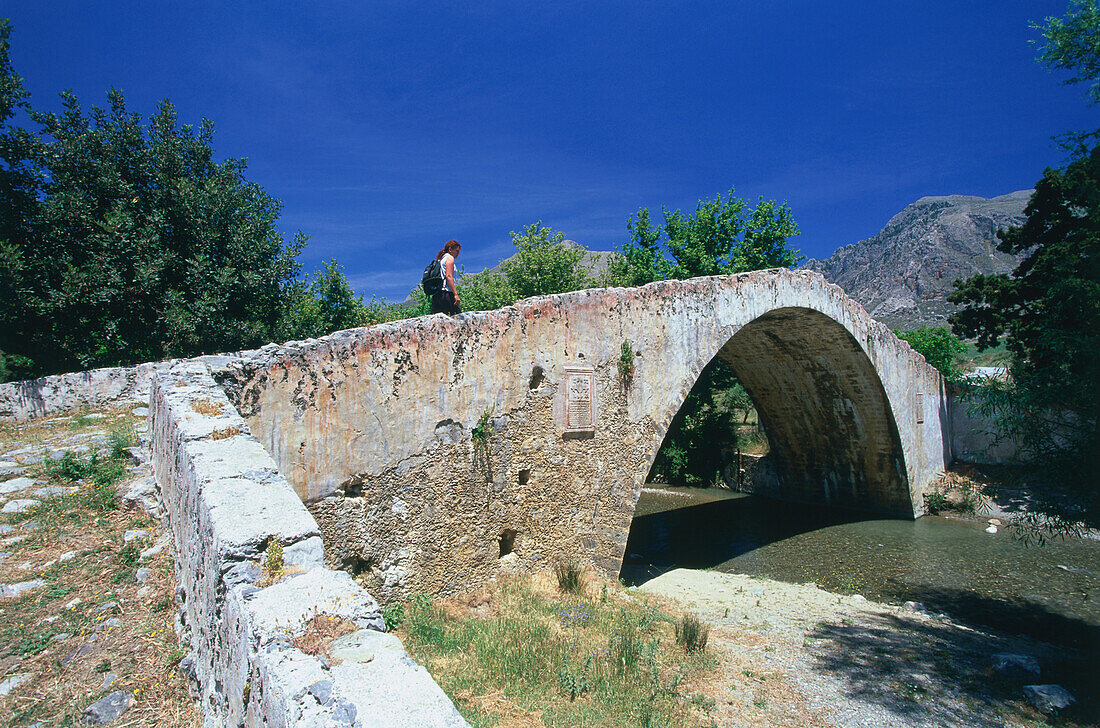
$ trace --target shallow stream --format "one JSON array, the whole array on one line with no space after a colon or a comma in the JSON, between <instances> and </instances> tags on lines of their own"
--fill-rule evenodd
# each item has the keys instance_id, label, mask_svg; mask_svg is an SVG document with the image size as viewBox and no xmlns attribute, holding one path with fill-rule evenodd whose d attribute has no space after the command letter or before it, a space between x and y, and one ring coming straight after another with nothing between
<instances>
[{"instance_id":1,"label":"shallow stream","mask_svg":"<svg viewBox=\"0 0 1100 728\"><path fill-rule=\"evenodd\" d=\"M794 583L813 582L825 589L892 603L917 600L933 611L1054 642L1090 649L1100 649L1100 541L1072 538L1025 546L1008 528L988 535L985 522L931 516L912 521L789 503L718 489L678 488L647 488L640 498L628 541L621 578L628 584L638 584L673 568L709 569L753 575Z\"/></svg>"}]
</instances>

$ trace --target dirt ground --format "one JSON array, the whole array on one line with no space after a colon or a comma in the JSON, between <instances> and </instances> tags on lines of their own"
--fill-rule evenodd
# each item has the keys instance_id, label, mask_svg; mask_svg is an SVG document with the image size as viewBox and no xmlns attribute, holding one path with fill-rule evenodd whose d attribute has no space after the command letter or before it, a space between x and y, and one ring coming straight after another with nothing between
<instances>
[{"instance_id":1,"label":"dirt ground","mask_svg":"<svg viewBox=\"0 0 1100 728\"><path fill-rule=\"evenodd\" d=\"M177 665L184 655L173 627L175 585L170 545L159 519L143 510L140 503L123 504L122 498L151 474L141 442L145 427L144 412L125 410L39 420L29 424L0 426L0 585L9 587L0 591L0 726L67 726L83 724L85 710L108 695L126 708L110 725L175 727L198 726L201 721ZM83 477L74 477L95 450L100 469ZM112 461L104 459L116 442L133 445ZM95 481L112 468L120 480L104 488ZM73 453L68 475L59 472L65 451Z\"/></svg>"},{"instance_id":2,"label":"dirt ground","mask_svg":"<svg viewBox=\"0 0 1100 728\"><path fill-rule=\"evenodd\" d=\"M842 596L816 588L711 571L673 570L639 587L639 591L670 598L712 623L711 646L720 661L719 680L711 695L716 701L713 717L716 725L731 728L746 726L868 728L982 727L1093 726L1094 697L1087 694L1090 681L1082 672L1095 669L1095 655L1077 655L1033 639L978 629L922 610L920 605L901 607L871 602L858 595ZM1057 718L1038 713L1028 702L1022 689L1025 683L1062 682L1082 703ZM1027 680L1005 677L993 670L993 656L1002 653L1031 655L1043 666L1040 678Z\"/></svg>"}]
</instances>

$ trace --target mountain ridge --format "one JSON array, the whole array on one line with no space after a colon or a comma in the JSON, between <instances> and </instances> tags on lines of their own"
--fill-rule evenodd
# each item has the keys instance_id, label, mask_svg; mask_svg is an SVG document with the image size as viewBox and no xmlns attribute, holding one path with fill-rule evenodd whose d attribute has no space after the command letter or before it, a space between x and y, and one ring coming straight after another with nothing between
<instances>
[{"instance_id":1,"label":"mountain ridge","mask_svg":"<svg viewBox=\"0 0 1100 728\"><path fill-rule=\"evenodd\" d=\"M997 250L996 231L1024 223L1024 210L1032 194L1032 190L1022 190L991 198L968 195L923 196L894 215L876 235L838 248L829 258L805 260L801 268L817 271L862 304L872 316L893 327L908 328L923 325L944 325L955 307L945 300L955 281L978 273L991 274L1011 272L1019 262L1019 258Z\"/></svg>"}]
</instances>

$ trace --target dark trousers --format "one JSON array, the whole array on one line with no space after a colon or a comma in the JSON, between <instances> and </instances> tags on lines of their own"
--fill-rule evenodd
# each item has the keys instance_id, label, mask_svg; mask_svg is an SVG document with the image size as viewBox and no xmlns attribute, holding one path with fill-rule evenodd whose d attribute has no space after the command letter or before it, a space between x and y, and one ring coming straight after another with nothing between
<instances>
[{"instance_id":1,"label":"dark trousers","mask_svg":"<svg viewBox=\"0 0 1100 728\"><path fill-rule=\"evenodd\" d=\"M455 315L461 312L460 307L454 302L454 294L449 290L445 289L441 292L436 294L432 297L431 308L431 313L444 313L450 315Z\"/></svg>"}]
</instances>

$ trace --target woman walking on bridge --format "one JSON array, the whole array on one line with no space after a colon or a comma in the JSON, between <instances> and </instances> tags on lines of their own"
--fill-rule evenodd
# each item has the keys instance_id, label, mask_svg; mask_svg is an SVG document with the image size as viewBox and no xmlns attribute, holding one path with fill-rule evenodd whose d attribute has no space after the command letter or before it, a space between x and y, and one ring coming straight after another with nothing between
<instances>
[{"instance_id":1,"label":"woman walking on bridge","mask_svg":"<svg viewBox=\"0 0 1100 728\"><path fill-rule=\"evenodd\" d=\"M441 262L443 278L443 285L442 290L432 296L431 313L445 313L449 315L454 315L461 312L460 301L454 277L454 266L455 260L461 249L461 245L455 240L449 240L437 254L435 259Z\"/></svg>"}]
</instances>

